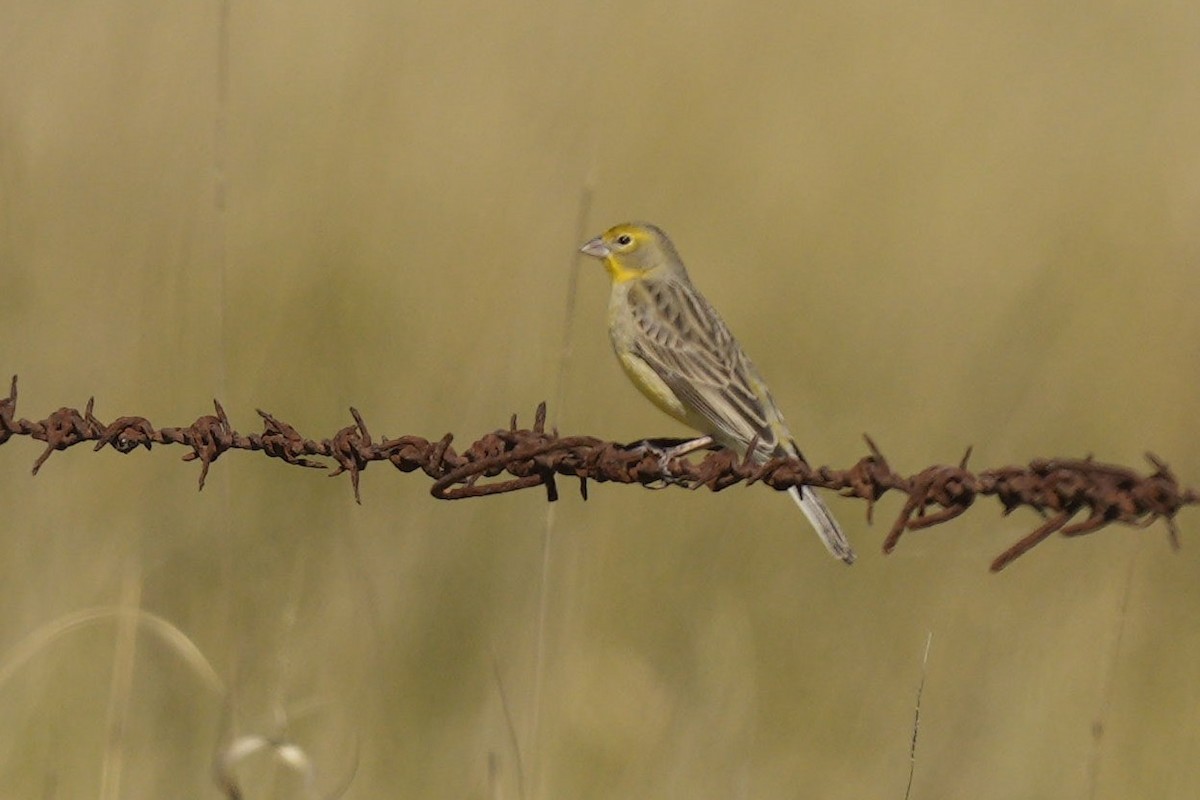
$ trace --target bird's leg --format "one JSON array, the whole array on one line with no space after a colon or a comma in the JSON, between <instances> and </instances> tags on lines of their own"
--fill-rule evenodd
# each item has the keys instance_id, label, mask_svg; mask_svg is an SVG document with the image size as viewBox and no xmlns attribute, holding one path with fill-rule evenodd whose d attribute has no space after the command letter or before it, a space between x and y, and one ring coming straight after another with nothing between
<instances>
[{"instance_id":1,"label":"bird's leg","mask_svg":"<svg viewBox=\"0 0 1200 800\"><path fill-rule=\"evenodd\" d=\"M662 450L663 456L663 465L664 471L667 471L667 464L671 459L683 457L699 450L704 449L713 444L713 437L706 435L682 443L678 445Z\"/></svg>"},{"instance_id":2,"label":"bird's leg","mask_svg":"<svg viewBox=\"0 0 1200 800\"><path fill-rule=\"evenodd\" d=\"M674 459L683 457L695 452L709 447L714 443L711 436L706 435L668 447L663 447L650 440L644 440L637 446L644 452L652 452L658 456L659 467L665 486L682 482L674 476L670 467L670 462Z\"/></svg>"}]
</instances>

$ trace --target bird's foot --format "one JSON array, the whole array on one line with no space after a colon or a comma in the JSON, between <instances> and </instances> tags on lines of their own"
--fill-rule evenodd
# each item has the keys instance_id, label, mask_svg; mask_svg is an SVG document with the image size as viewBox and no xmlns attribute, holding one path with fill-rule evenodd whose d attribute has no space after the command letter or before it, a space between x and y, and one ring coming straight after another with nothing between
<instances>
[{"instance_id":1,"label":"bird's foot","mask_svg":"<svg viewBox=\"0 0 1200 800\"><path fill-rule=\"evenodd\" d=\"M710 447L713 443L712 436L705 436L669 446L663 446L663 440L645 439L633 446L640 453L653 455L657 457L659 470L661 477L660 482L649 486L651 488L662 488L673 485L689 486L688 480L677 476L671 466L671 462L675 459L683 457L698 450Z\"/></svg>"}]
</instances>

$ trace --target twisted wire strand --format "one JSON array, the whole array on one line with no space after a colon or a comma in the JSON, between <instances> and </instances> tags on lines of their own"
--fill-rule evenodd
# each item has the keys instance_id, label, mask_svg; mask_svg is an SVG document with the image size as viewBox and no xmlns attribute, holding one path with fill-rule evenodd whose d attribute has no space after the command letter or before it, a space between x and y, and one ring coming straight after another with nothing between
<instances>
[{"instance_id":1,"label":"twisted wire strand","mask_svg":"<svg viewBox=\"0 0 1200 800\"><path fill-rule=\"evenodd\" d=\"M890 554L904 533L943 524L963 514L980 497L997 497L1005 515L1024 505L1042 514L1045 521L994 559L990 569L997 572L1053 534L1073 537L1093 533L1115 523L1142 528L1164 519L1173 548L1179 549L1179 534L1174 518L1182 508L1200 503L1198 492L1181 486L1167 464L1152 454L1146 454L1153 471L1143 476L1132 469L1087 458L1035 458L1025 465L975 471L968 469L969 449L958 465L934 465L907 477L894 471L872 438L864 437L870 452L849 468L812 467L798 460L779 458L757 465L724 450L713 450L700 461L669 457L668 450L682 439L652 439L624 444L589 436L560 436L556 430L545 430L546 403L539 404L531 428L520 428L514 414L507 428L488 433L457 453L451 433L433 441L413 434L375 441L359 411L350 409L354 422L327 439L310 439L270 413L258 409L264 430L246 435L235 430L220 403L214 399L215 414L201 416L188 426L157 428L142 416L122 416L106 424L94 415L94 399L89 399L83 412L64 406L40 421L17 418L17 377L13 376L8 397L0 399L0 446L16 435L46 442L31 471L36 475L52 454L86 442L127 454L140 447L177 444L191 449L182 460L201 462L198 488L202 489L210 467L227 450L252 450L303 468L329 468L315 457L333 461L331 476L349 474L356 501L361 502L360 475L372 462L387 462L404 473L420 471L433 479L431 494L437 499L451 500L492 495L543 486L551 503L559 498L557 478L577 478L582 497L586 500L589 481L637 484L650 488L669 486L720 491L736 484L762 483L776 490L810 484L866 501L868 521L879 498L892 489L908 496L883 542L883 551Z\"/></svg>"}]
</instances>

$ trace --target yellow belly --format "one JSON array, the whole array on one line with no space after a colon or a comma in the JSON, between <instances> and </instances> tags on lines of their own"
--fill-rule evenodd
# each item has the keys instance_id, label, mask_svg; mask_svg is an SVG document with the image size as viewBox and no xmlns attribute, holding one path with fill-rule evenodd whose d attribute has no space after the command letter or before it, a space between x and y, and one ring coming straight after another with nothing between
<instances>
[{"instance_id":1,"label":"yellow belly","mask_svg":"<svg viewBox=\"0 0 1200 800\"><path fill-rule=\"evenodd\" d=\"M614 322L610 317L610 334L614 351L625 373L638 390L662 411L700 433L714 435L710 422L690 409L644 360L634 355L630 326ZM610 315L624 312L624 301L610 305Z\"/></svg>"},{"instance_id":2,"label":"yellow belly","mask_svg":"<svg viewBox=\"0 0 1200 800\"><path fill-rule=\"evenodd\" d=\"M690 412L669 387L644 361L628 352L617 351L617 356L626 374L637 388L657 407L672 417L693 427Z\"/></svg>"}]
</instances>

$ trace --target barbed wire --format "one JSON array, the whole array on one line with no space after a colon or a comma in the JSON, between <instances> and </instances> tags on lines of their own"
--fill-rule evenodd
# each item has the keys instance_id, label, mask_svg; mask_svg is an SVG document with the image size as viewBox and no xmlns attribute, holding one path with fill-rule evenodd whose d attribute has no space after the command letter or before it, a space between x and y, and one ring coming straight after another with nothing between
<instances>
[{"instance_id":1,"label":"barbed wire","mask_svg":"<svg viewBox=\"0 0 1200 800\"><path fill-rule=\"evenodd\" d=\"M668 486L719 491L736 484L762 483L778 491L803 484L826 488L867 502L867 519L872 520L875 502L892 489L908 497L885 539L882 551L890 554L904 534L950 521L968 510L978 497L997 497L1005 515L1024 505L1044 515L1044 522L994 559L990 570L998 571L1056 532L1068 538L1093 533L1115 522L1143 528L1164 519L1173 548L1180 547L1174 518L1182 508L1200 503L1200 493L1181 486L1167 464L1148 452L1152 473L1142 476L1130 468L1084 459L1039 458L1022 465L973 472L967 468L970 448L957 466L935 465L907 477L895 472L869 435L864 437L870 452L849 469L815 468L799 460L778 458L759 465L718 448L699 461L670 457L669 449L687 440L653 439L623 444L588 436L563 437L545 429L546 403L538 405L532 428L519 428L514 413L507 428L484 435L460 453L451 448L451 433L434 442L414 434L375 441L359 411L349 409L355 423L320 441L303 437L293 426L260 409L263 432L244 435L235 430L220 403L214 399L215 414L202 416L189 426L156 428L143 416L123 416L105 424L94 415L94 398L89 399L83 413L64 406L38 422L16 417L17 377L13 376L8 397L0 399L0 446L16 435L46 442L31 471L36 475L52 454L89 441L125 454L155 445L182 445L191 449L182 460L201 462L199 486L202 490L211 465L227 450L255 451L304 468L330 468L313 457L332 459L331 477L349 473L356 501L361 503L360 475L372 462L387 462L404 473L422 471L433 480L431 495L446 500L485 496L544 486L550 502L558 499L557 477L575 478L586 501L589 481L639 484L653 489Z\"/></svg>"}]
</instances>

